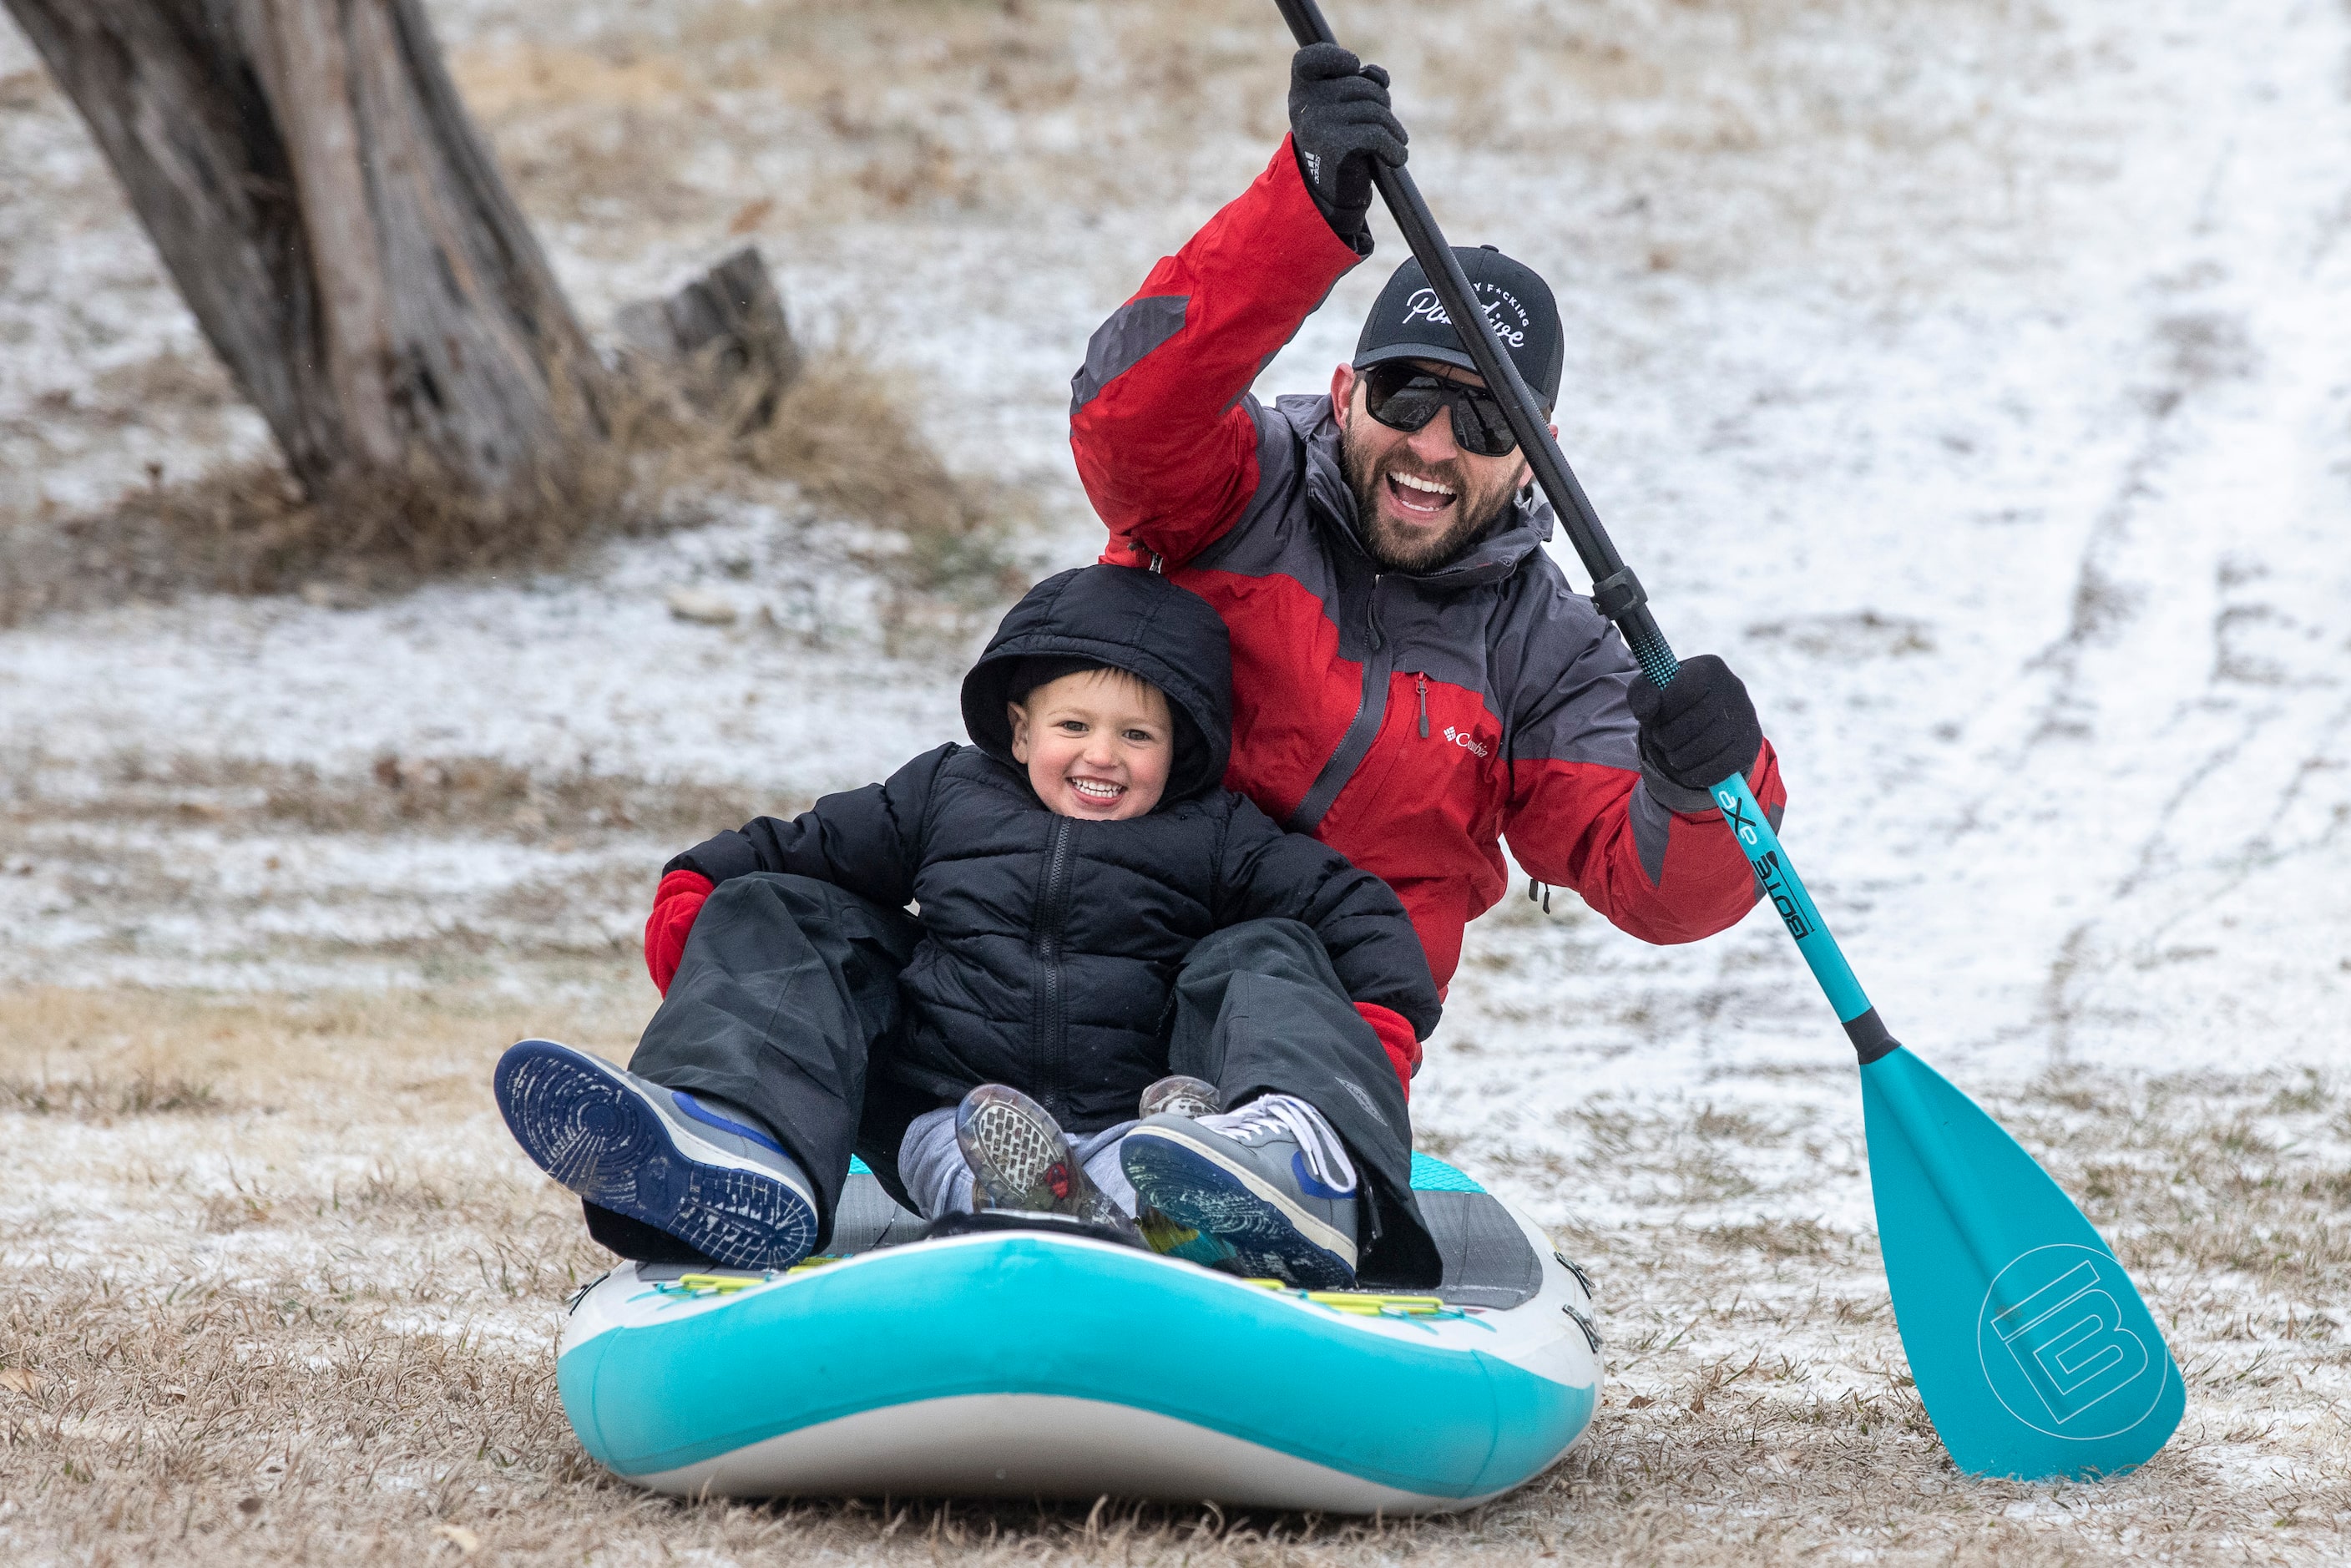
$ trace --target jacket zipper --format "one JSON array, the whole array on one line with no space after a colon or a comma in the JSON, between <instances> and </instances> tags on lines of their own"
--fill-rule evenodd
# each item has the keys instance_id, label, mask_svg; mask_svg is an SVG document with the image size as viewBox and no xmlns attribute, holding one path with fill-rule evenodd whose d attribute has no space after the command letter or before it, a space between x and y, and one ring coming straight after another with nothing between
<instances>
[{"instance_id":1,"label":"jacket zipper","mask_svg":"<svg viewBox=\"0 0 2351 1568\"><path fill-rule=\"evenodd\" d=\"M1366 604L1365 631L1367 646L1357 712L1331 757L1327 759L1306 795L1284 825L1290 831L1311 834L1368 755L1384 722L1393 664L1377 615L1377 591L1384 575L1374 573Z\"/></svg>"},{"instance_id":2,"label":"jacket zipper","mask_svg":"<svg viewBox=\"0 0 2351 1568\"><path fill-rule=\"evenodd\" d=\"M1046 872L1040 900L1036 946L1041 974L1038 1037L1040 1100L1057 1119L1067 1114L1066 1075L1066 1006L1062 956L1066 925L1071 820L1055 816L1046 858Z\"/></svg>"},{"instance_id":3,"label":"jacket zipper","mask_svg":"<svg viewBox=\"0 0 2351 1568\"><path fill-rule=\"evenodd\" d=\"M1427 682L1425 672L1416 673L1416 680L1418 701L1418 735L1420 738L1426 739L1430 734L1426 702Z\"/></svg>"}]
</instances>

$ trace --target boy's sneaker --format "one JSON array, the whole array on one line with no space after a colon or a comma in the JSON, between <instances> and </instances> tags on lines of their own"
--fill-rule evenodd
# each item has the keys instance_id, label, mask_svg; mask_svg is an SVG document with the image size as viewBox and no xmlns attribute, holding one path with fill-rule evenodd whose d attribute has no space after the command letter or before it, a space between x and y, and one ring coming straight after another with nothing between
<instances>
[{"instance_id":1,"label":"boy's sneaker","mask_svg":"<svg viewBox=\"0 0 2351 1568\"><path fill-rule=\"evenodd\" d=\"M1311 1289L1348 1289L1355 1285L1358 1183L1343 1145L1318 1111L1291 1095L1262 1096L1235 1112L1192 1119L1164 1114L1146 1120L1121 1142L1121 1163L1142 1204L1224 1250L1222 1268L1250 1276L1269 1276Z\"/></svg>"},{"instance_id":2,"label":"boy's sneaker","mask_svg":"<svg viewBox=\"0 0 2351 1568\"><path fill-rule=\"evenodd\" d=\"M530 1039L510 1047L497 1063L493 1084L501 1113L524 1151L549 1176L590 1202L652 1226L728 1268L773 1270L799 1262L812 1249L818 1231L818 1215L807 1176L773 1138L693 1099L555 1042Z\"/></svg>"},{"instance_id":3,"label":"boy's sneaker","mask_svg":"<svg viewBox=\"0 0 2351 1568\"><path fill-rule=\"evenodd\" d=\"M956 1140L974 1175L979 1207L990 1209L1060 1214L1131 1235L1134 1223L1100 1190L1074 1157L1066 1135L1050 1114L1022 1092L1001 1084L984 1084L969 1092L956 1110Z\"/></svg>"},{"instance_id":4,"label":"boy's sneaker","mask_svg":"<svg viewBox=\"0 0 2351 1568\"><path fill-rule=\"evenodd\" d=\"M1201 1079L1176 1073L1156 1081L1142 1092L1137 1115L1144 1120L1157 1114L1172 1114L1195 1119L1223 1111L1221 1096L1215 1086Z\"/></svg>"},{"instance_id":5,"label":"boy's sneaker","mask_svg":"<svg viewBox=\"0 0 2351 1568\"><path fill-rule=\"evenodd\" d=\"M1174 1219L1140 1199L1135 1220L1146 1244L1156 1252L1214 1267L1230 1261L1231 1249ZM1155 1082L1141 1093L1137 1114L1142 1120L1163 1114L1195 1119L1222 1112L1222 1096L1212 1083L1190 1075L1174 1074Z\"/></svg>"}]
</instances>

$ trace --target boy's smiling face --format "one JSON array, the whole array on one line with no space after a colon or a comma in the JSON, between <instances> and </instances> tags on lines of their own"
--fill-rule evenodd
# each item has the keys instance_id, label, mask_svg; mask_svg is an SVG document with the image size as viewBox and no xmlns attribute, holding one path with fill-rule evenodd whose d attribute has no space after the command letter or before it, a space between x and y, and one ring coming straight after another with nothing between
<instances>
[{"instance_id":1,"label":"boy's smiling face","mask_svg":"<svg viewBox=\"0 0 2351 1568\"><path fill-rule=\"evenodd\" d=\"M1173 767L1174 732L1169 701L1156 687L1120 670L1098 669L1070 674L1032 689L1024 701L1008 704L1014 758L1025 766L1033 789L1050 810L1063 816L1105 821L1123 820L1146 814L1160 801Z\"/></svg>"}]
</instances>

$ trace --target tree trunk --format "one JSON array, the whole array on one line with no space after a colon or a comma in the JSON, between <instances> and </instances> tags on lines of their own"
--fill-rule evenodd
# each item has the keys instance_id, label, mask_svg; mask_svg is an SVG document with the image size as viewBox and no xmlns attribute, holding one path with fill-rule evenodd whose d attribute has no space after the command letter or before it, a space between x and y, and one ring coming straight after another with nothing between
<instances>
[{"instance_id":1,"label":"tree trunk","mask_svg":"<svg viewBox=\"0 0 2351 1568\"><path fill-rule=\"evenodd\" d=\"M449 78L418 0L3 0L85 117L204 331L270 426L295 476L319 501L396 481L450 481L462 494L494 506L522 499L559 472L574 443L600 436L604 372Z\"/></svg>"}]
</instances>

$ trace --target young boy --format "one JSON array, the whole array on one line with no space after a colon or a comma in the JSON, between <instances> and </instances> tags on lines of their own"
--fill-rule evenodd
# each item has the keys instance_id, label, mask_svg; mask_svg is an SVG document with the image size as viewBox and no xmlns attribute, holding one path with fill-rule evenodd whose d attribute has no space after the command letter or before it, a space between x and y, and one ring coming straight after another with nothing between
<instances>
[{"instance_id":1,"label":"young boy","mask_svg":"<svg viewBox=\"0 0 2351 1568\"><path fill-rule=\"evenodd\" d=\"M1134 1215L1160 1249L1318 1287L1353 1284L1360 1270L1397 1284L1434 1284L1438 1262L1410 1193L1406 1081L1440 1008L1419 941L1387 886L1219 786L1229 751L1230 653L1223 621L1203 601L1148 571L1097 565L1048 579L1011 610L962 688L970 747L949 745L914 759L884 783L826 798L791 822L765 817L678 856L666 869L647 933L648 965L666 995L625 1071L549 1041L522 1041L501 1059L495 1085L507 1124L537 1164L583 1197L591 1234L626 1257L777 1269L824 1246L853 1149L900 1202L931 1218L957 1207L1049 1208L1121 1227Z\"/></svg>"}]
</instances>

